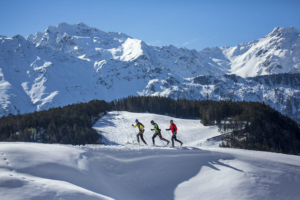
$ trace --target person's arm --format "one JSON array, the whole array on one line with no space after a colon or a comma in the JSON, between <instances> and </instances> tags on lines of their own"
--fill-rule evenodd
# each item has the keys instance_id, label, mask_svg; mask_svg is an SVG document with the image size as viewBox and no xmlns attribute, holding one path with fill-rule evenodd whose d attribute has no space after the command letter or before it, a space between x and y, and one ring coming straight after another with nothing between
<instances>
[{"instance_id":1,"label":"person's arm","mask_svg":"<svg viewBox=\"0 0 300 200\"><path fill-rule=\"evenodd\" d=\"M166 131L170 131L172 127L172 126L171 124L169 129L166 129Z\"/></svg>"}]
</instances>

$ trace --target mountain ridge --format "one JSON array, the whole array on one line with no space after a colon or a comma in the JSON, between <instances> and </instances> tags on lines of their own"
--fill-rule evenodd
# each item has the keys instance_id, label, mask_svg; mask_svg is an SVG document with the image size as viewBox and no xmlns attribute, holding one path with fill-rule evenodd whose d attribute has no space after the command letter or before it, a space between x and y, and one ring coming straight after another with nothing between
<instances>
[{"instance_id":1,"label":"mountain ridge","mask_svg":"<svg viewBox=\"0 0 300 200\"><path fill-rule=\"evenodd\" d=\"M256 77L273 75L280 77L285 74L298 83L298 79L291 75L299 73L300 65L300 31L293 27L275 27L271 33L259 39L232 47L218 47L206 48L200 51L178 48L172 45L160 47L148 45L141 40L132 38L126 34L113 32L104 32L81 23L70 25L66 23L61 23L56 26L49 26L44 33L40 32L26 37L18 35L11 38L0 36L0 95L0 115L23 113L97 99L112 100L133 95L160 95L175 98L201 99L210 96L215 100L229 99L267 102L273 107L298 121L299 112L297 108L300 107L299 86L293 88L287 83L270 86L265 83L253 81L251 77ZM211 76L215 77L210 86L201 80L209 80ZM236 75L235 81L226 74ZM286 113L286 106L290 111ZM275 92L278 96L274 98Z\"/></svg>"}]
</instances>

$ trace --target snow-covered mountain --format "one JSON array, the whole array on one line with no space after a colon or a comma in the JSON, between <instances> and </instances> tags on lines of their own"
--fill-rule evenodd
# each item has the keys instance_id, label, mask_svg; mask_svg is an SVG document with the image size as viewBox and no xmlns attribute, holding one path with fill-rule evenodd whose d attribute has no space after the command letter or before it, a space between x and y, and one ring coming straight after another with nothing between
<instances>
[{"instance_id":1,"label":"snow-covered mountain","mask_svg":"<svg viewBox=\"0 0 300 200\"><path fill-rule=\"evenodd\" d=\"M156 95L169 96L174 98L183 97L191 99L209 98L218 100L227 99L253 101L262 101L298 120L300 102L298 73L300 68L300 31L292 27L284 28L276 27L270 34L257 40L234 47L221 47L207 48L201 51L191 50L184 48L177 48L171 45L162 47L150 46L144 42L121 33L111 32L107 33L80 23L73 25L62 23L55 26L49 26L44 33L38 32L25 38L19 35L10 38L0 35L0 114L32 112L38 110L97 99L111 100L134 95Z\"/></svg>"}]
</instances>

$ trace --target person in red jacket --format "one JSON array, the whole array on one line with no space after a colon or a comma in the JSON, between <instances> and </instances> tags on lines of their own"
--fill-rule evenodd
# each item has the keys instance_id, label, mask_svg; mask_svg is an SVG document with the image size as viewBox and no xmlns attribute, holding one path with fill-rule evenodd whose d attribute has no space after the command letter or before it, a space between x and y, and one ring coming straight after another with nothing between
<instances>
[{"instance_id":1,"label":"person in red jacket","mask_svg":"<svg viewBox=\"0 0 300 200\"><path fill-rule=\"evenodd\" d=\"M176 136L177 132L177 128L175 124L174 125L173 120L170 120L170 128L165 130L167 130L167 131L171 130L172 132L172 139L171 137L172 143L173 148L174 146L174 140L182 144L181 145L182 147L183 142L179 141L181 140L178 140Z\"/></svg>"}]
</instances>

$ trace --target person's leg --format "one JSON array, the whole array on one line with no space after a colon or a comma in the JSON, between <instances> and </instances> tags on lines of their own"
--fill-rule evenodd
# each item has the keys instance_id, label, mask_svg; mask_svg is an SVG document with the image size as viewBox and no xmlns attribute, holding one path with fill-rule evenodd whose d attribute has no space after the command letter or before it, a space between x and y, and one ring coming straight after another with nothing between
<instances>
[{"instance_id":1,"label":"person's leg","mask_svg":"<svg viewBox=\"0 0 300 200\"><path fill-rule=\"evenodd\" d=\"M157 133L155 133L152 138L153 144L154 146L155 144L155 140L154 140L157 135Z\"/></svg>"},{"instance_id":2,"label":"person's leg","mask_svg":"<svg viewBox=\"0 0 300 200\"><path fill-rule=\"evenodd\" d=\"M137 139L138 143L140 143L139 138L139 137L142 133L140 131L137 135Z\"/></svg>"},{"instance_id":3,"label":"person's leg","mask_svg":"<svg viewBox=\"0 0 300 200\"><path fill-rule=\"evenodd\" d=\"M179 142L179 144L180 142L182 147L183 142L179 140L178 140L176 136L177 132L174 133L175 138L174 136L175 141Z\"/></svg>"},{"instance_id":4,"label":"person's leg","mask_svg":"<svg viewBox=\"0 0 300 200\"><path fill-rule=\"evenodd\" d=\"M174 148L174 139L177 137L173 134L171 139L172 141L172 145Z\"/></svg>"},{"instance_id":5,"label":"person's leg","mask_svg":"<svg viewBox=\"0 0 300 200\"><path fill-rule=\"evenodd\" d=\"M141 139L144 143L144 144L148 145L147 144L144 139L143 135L144 131L142 131L142 133L140 135Z\"/></svg>"},{"instance_id":6,"label":"person's leg","mask_svg":"<svg viewBox=\"0 0 300 200\"><path fill-rule=\"evenodd\" d=\"M159 135L160 139L167 142L167 146L168 145L170 141L169 141L166 139L162 137L161 133L159 133Z\"/></svg>"}]
</instances>

